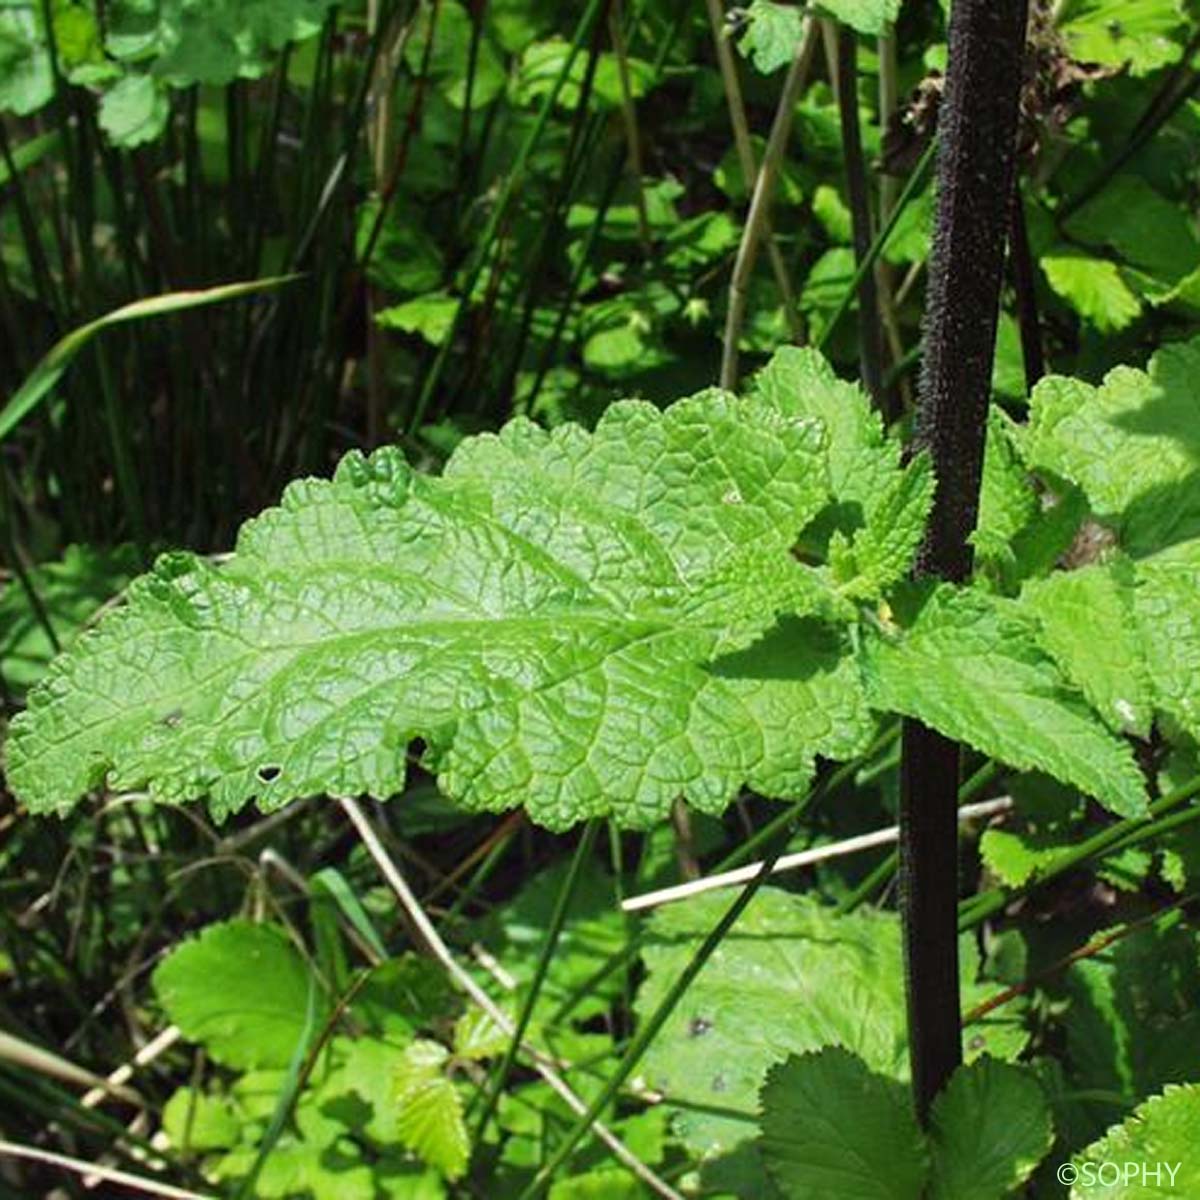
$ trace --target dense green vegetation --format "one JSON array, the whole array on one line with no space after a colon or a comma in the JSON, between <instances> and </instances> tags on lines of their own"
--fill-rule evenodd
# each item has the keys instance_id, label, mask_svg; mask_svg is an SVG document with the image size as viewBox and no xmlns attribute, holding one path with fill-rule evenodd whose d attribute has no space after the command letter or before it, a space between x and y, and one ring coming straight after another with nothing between
<instances>
[{"instance_id":1,"label":"dense green vegetation","mask_svg":"<svg viewBox=\"0 0 1200 1200\"><path fill-rule=\"evenodd\" d=\"M0 682L4 707L0 935L0 1196L116 1194L356 1198L818 1197L1191 1196L1200 1191L1200 421L1200 9L1193 0L1035 0L1030 7L1016 152L1001 296L979 486L953 498L970 517L969 577L923 563L952 472L930 426L928 344L953 361L992 312L926 309L926 276L956 234L935 170L949 0L824 0L820 3L549 0L0 0ZM927 1108L914 1076L913 915L897 889L896 815L922 795L905 724L961 743L959 862L925 863L956 884L963 1062ZM703 878L761 861L721 889Z\"/></svg>"}]
</instances>

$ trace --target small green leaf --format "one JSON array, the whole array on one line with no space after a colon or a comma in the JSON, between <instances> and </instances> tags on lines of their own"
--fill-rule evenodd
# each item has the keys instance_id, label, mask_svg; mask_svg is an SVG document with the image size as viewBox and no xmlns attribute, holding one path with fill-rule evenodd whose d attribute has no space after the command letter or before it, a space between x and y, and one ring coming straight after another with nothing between
<instances>
[{"instance_id":1,"label":"small green leaf","mask_svg":"<svg viewBox=\"0 0 1200 1200\"><path fill-rule=\"evenodd\" d=\"M804 1200L816 1196L836 1197L840 1200L918 1200L923 1195L929 1168L928 1150L911 1108L906 1089L894 1080L873 1073L861 1059L839 1047L829 1047L818 1052L792 1057L771 1069L762 1090L761 1147L767 1168L785 1200Z\"/></svg>"},{"instance_id":2,"label":"small green leaf","mask_svg":"<svg viewBox=\"0 0 1200 1200\"><path fill-rule=\"evenodd\" d=\"M989 828L982 834L979 845L981 856L987 868L1000 882L1009 887L1021 887L1037 873L1050 867L1069 846L1062 834L1055 832L1040 833L1020 832Z\"/></svg>"},{"instance_id":3,"label":"small green leaf","mask_svg":"<svg viewBox=\"0 0 1200 1200\"><path fill-rule=\"evenodd\" d=\"M165 128L169 113L169 103L163 87L149 74L131 74L126 76L102 97L99 113L99 123L114 145L131 148L156 140Z\"/></svg>"},{"instance_id":4,"label":"small green leaf","mask_svg":"<svg viewBox=\"0 0 1200 1200\"><path fill-rule=\"evenodd\" d=\"M289 42L310 38L319 31L333 0L244 0L238 3L196 3L192 0L159 0L154 4L114 4L108 18L106 48L118 60L150 61L153 73L179 88L198 83L223 86L238 78L258 78L270 68L278 51Z\"/></svg>"},{"instance_id":5,"label":"small green leaf","mask_svg":"<svg viewBox=\"0 0 1200 1200\"><path fill-rule=\"evenodd\" d=\"M1070 0L1064 7L1060 28L1072 56L1081 61L1115 67L1129 66L1133 75L1143 75L1176 61L1183 51L1179 43L1173 36L1184 26L1187 18L1180 0Z\"/></svg>"},{"instance_id":6,"label":"small green leaf","mask_svg":"<svg viewBox=\"0 0 1200 1200\"><path fill-rule=\"evenodd\" d=\"M769 74L788 64L794 58L802 38L803 26L801 9L793 4L776 3L772 0L753 0L746 11L746 27L738 44L740 51L751 60L760 73Z\"/></svg>"},{"instance_id":7,"label":"small green leaf","mask_svg":"<svg viewBox=\"0 0 1200 1200\"><path fill-rule=\"evenodd\" d=\"M875 35L882 33L898 16L901 0L819 0L818 6L842 23L862 34Z\"/></svg>"},{"instance_id":8,"label":"small green leaf","mask_svg":"<svg viewBox=\"0 0 1200 1200\"><path fill-rule=\"evenodd\" d=\"M164 1107L162 1115L162 1129L174 1149L183 1152L233 1148L241 1140L243 1125L228 1097L208 1093L189 1087L181 1087L174 1092Z\"/></svg>"},{"instance_id":9,"label":"small green leaf","mask_svg":"<svg viewBox=\"0 0 1200 1200\"><path fill-rule=\"evenodd\" d=\"M519 62L515 84L516 97L521 103L530 104L542 101L552 90L572 49L571 44L559 36L526 47ZM615 54L605 51L597 55L592 87L592 101L602 107L617 108L621 106L623 97L619 60ZM576 54L555 102L560 108L574 110L579 104L588 69L585 55ZM635 100L643 96L655 85L657 78L652 64L635 57L626 56L631 94Z\"/></svg>"},{"instance_id":10,"label":"small green leaf","mask_svg":"<svg viewBox=\"0 0 1200 1200\"><path fill-rule=\"evenodd\" d=\"M926 521L933 501L934 481L931 459L923 452L912 459L903 472L898 474L872 506L866 523L848 544L839 533L831 545L830 563L838 593L852 600L876 599L907 574L918 546L924 534Z\"/></svg>"},{"instance_id":11,"label":"small green leaf","mask_svg":"<svg viewBox=\"0 0 1200 1200\"><path fill-rule=\"evenodd\" d=\"M511 1034L496 1022L494 1018L478 1008L470 1008L455 1023L453 1039L454 1054L459 1058L477 1060L495 1057L503 1053L511 1042Z\"/></svg>"},{"instance_id":12,"label":"small green leaf","mask_svg":"<svg viewBox=\"0 0 1200 1200\"><path fill-rule=\"evenodd\" d=\"M852 240L852 215L848 206L841 196L837 189L828 184L820 184L813 193L812 204L813 213L821 224L832 241L841 245L849 245Z\"/></svg>"},{"instance_id":13,"label":"small green leaf","mask_svg":"<svg viewBox=\"0 0 1200 1200\"><path fill-rule=\"evenodd\" d=\"M335 1037L330 1044L331 1069L315 1090L313 1099L319 1111L341 1116L348 1128L374 1148L383 1149L396 1146L400 1104L398 1081L410 1065L405 1055L411 1038L402 1028L388 1024L386 1039L371 1037Z\"/></svg>"},{"instance_id":14,"label":"small green leaf","mask_svg":"<svg viewBox=\"0 0 1200 1200\"><path fill-rule=\"evenodd\" d=\"M504 90L506 79L504 62L487 32L475 38L474 20L464 5L456 0L423 0L404 44L404 59L413 76L424 78L441 93L453 107L460 110L466 107L468 99L468 70L471 75L469 93L470 107L474 109L491 105Z\"/></svg>"},{"instance_id":15,"label":"small green leaf","mask_svg":"<svg viewBox=\"0 0 1200 1200\"><path fill-rule=\"evenodd\" d=\"M1046 1097L1036 1077L1025 1069L986 1056L959 1068L934 1102L931 1112L931 1141L933 1152L933 1183L931 1200L1001 1200L1023 1184L1052 1147L1054 1132Z\"/></svg>"},{"instance_id":16,"label":"small green leaf","mask_svg":"<svg viewBox=\"0 0 1200 1200\"><path fill-rule=\"evenodd\" d=\"M459 298L438 292L416 297L401 304L383 309L376 314L376 322L383 328L418 334L431 345L440 346L449 335L460 303Z\"/></svg>"},{"instance_id":17,"label":"small green leaf","mask_svg":"<svg viewBox=\"0 0 1200 1200\"><path fill-rule=\"evenodd\" d=\"M0 5L0 113L8 111L18 116L29 116L47 104L54 95L54 82L52 66L34 4L20 6Z\"/></svg>"},{"instance_id":18,"label":"small green leaf","mask_svg":"<svg viewBox=\"0 0 1200 1200\"><path fill-rule=\"evenodd\" d=\"M1014 560L1012 541L1033 519L1039 511L1038 497L1018 453L1014 423L997 405L990 409L981 488L979 516L971 541L981 562L1005 565Z\"/></svg>"},{"instance_id":19,"label":"small green leaf","mask_svg":"<svg viewBox=\"0 0 1200 1200\"><path fill-rule=\"evenodd\" d=\"M437 1043L418 1040L408 1047L396 1080L398 1108L397 1117L397 1132L401 1142L451 1181L460 1178L466 1169L470 1154L470 1142L463 1115L462 1101L453 1083L445 1075L443 1069L448 1053Z\"/></svg>"},{"instance_id":20,"label":"small green leaf","mask_svg":"<svg viewBox=\"0 0 1200 1200\"><path fill-rule=\"evenodd\" d=\"M1109 1130L1103 1137L1072 1160L1079 1173L1070 1200L1178 1200L1200 1194L1200 1161L1195 1150L1200 1144L1200 1086L1192 1083L1167 1087L1162 1093L1144 1101L1124 1123Z\"/></svg>"},{"instance_id":21,"label":"small green leaf","mask_svg":"<svg viewBox=\"0 0 1200 1200\"><path fill-rule=\"evenodd\" d=\"M274 926L234 920L206 927L199 935L183 942L154 970L153 983L159 1001L186 1038L201 1043L215 1061L240 1069L263 1067L283 1068L289 1064L304 1034L310 988L316 986L302 958L282 931Z\"/></svg>"},{"instance_id":22,"label":"small green leaf","mask_svg":"<svg viewBox=\"0 0 1200 1200\"><path fill-rule=\"evenodd\" d=\"M1072 306L1077 313L1103 333L1117 332L1127 327L1140 315L1141 305L1136 295L1125 281L1117 264L1105 259L1092 257L1065 248L1041 257L1039 263L1052 289Z\"/></svg>"}]
</instances>

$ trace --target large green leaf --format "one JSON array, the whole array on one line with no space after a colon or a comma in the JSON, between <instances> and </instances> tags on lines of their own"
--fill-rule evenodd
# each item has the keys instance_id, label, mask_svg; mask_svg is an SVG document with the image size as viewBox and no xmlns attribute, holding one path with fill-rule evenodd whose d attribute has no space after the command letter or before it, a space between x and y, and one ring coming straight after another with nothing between
<instances>
[{"instance_id":1,"label":"large green leaf","mask_svg":"<svg viewBox=\"0 0 1200 1200\"><path fill-rule=\"evenodd\" d=\"M762 1154L767 1167L781 1194L789 1200L825 1196L846 1200L920 1200L929 1170L929 1153L912 1111L906 1088L894 1080L871 1072L863 1061L840 1047L829 1047L818 1052L792 1057L771 1069L762 1091Z\"/></svg>"},{"instance_id":2,"label":"large green leaf","mask_svg":"<svg viewBox=\"0 0 1200 1200\"><path fill-rule=\"evenodd\" d=\"M495 809L525 804L535 819L558 829L587 816L611 813L630 825L651 825L680 794L707 810L720 811L744 783L772 795L800 792L830 730L828 716L810 709L825 689L861 695L836 639L782 640L793 670L783 671L777 658L732 656L772 626L778 614L820 602L814 573L791 557L790 547L827 496L820 425L757 405L751 422L741 401L707 392L665 412L633 401L610 407L593 436L569 425L548 434L525 420L461 445L441 479L415 475L395 450L346 457L332 482L302 481L287 489L282 505L244 526L233 561L221 567L187 554L169 554L129 589L128 602L59 662L13 726L8 748L9 783L33 808L61 810L104 779L175 801L208 796L216 813L234 811L254 796L268 810L308 793L392 795L404 786L406 745L421 736L446 792L473 807Z\"/></svg>"},{"instance_id":3,"label":"large green leaf","mask_svg":"<svg viewBox=\"0 0 1200 1200\"><path fill-rule=\"evenodd\" d=\"M863 1061L839 1047L791 1058L771 1070L762 1092L762 1154L768 1169L784 1198L835 1197L846 1200L1002 1200L1020 1186L1050 1149L1054 1135L1046 1098L1035 1076L1022 1069L985 1056L959 1068L933 1104L928 1137L918 1128L907 1089L885 1076L872 1073Z\"/></svg>"},{"instance_id":4,"label":"large green leaf","mask_svg":"<svg viewBox=\"0 0 1200 1200\"><path fill-rule=\"evenodd\" d=\"M287 1067L302 1040L314 981L299 953L279 927L236 920L210 926L178 946L154 971L154 989L169 1017L189 1040L200 1042L215 1061L237 1068Z\"/></svg>"},{"instance_id":5,"label":"large green leaf","mask_svg":"<svg viewBox=\"0 0 1200 1200\"><path fill-rule=\"evenodd\" d=\"M1117 530L1122 547L1136 558L1200 533L1200 340L1166 346L1152 358L1147 372L1123 366L1110 371L1100 387L1061 377L1045 378L1034 390L1025 448L1030 465L1074 482L1084 491L1097 517Z\"/></svg>"},{"instance_id":6,"label":"large green leaf","mask_svg":"<svg viewBox=\"0 0 1200 1200\"><path fill-rule=\"evenodd\" d=\"M787 1056L838 1044L860 1056L871 1069L898 1080L907 1077L906 1023L899 919L892 913L861 911L841 917L808 897L767 887L756 896L681 1000L647 1053L643 1067L648 1084L663 1093L676 1112L675 1127L689 1147L709 1158L729 1153L753 1136L758 1093L767 1069ZM651 919L644 956L648 974L636 1000L638 1014L648 1015L690 960L699 943L729 904L729 897L715 893L662 909ZM973 1027L970 1053L1007 1057L1019 1051L1025 1040L1020 1011L1006 1008L995 1020ZM987 990L974 983L976 954L964 944L962 958L964 1008L975 1004Z\"/></svg>"},{"instance_id":7,"label":"large green leaf","mask_svg":"<svg viewBox=\"0 0 1200 1200\"><path fill-rule=\"evenodd\" d=\"M1031 619L1012 603L970 589L958 590L943 586L914 588L896 605L901 628L874 633L867 648L868 677L873 704L917 718L947 736L964 741L1000 761L1024 770L1038 769L1075 786L1121 815L1144 814L1148 803L1142 778L1129 746L1108 730L1072 689L1036 641Z\"/></svg>"},{"instance_id":8,"label":"large green leaf","mask_svg":"<svg viewBox=\"0 0 1200 1200\"><path fill-rule=\"evenodd\" d=\"M1099 246L1111 246L1128 263L1150 273L1155 279L1175 283L1195 267L1200 259L1200 246L1185 207L1170 201L1139 176L1121 173L1106 184L1100 193L1069 218L1064 227L1073 240Z\"/></svg>"},{"instance_id":9,"label":"large green leaf","mask_svg":"<svg viewBox=\"0 0 1200 1200\"><path fill-rule=\"evenodd\" d=\"M1173 1085L1142 1103L1124 1123L1109 1130L1105 1136L1075 1157L1076 1181L1070 1194L1073 1200L1182 1200L1200 1194L1200 1159L1195 1152L1200 1143L1200 1084Z\"/></svg>"}]
</instances>

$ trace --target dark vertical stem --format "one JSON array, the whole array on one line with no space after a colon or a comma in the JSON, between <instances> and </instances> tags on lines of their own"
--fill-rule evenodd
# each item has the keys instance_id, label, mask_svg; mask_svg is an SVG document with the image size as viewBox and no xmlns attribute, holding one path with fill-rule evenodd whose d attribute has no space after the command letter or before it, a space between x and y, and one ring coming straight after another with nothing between
<instances>
[{"instance_id":1,"label":"dark vertical stem","mask_svg":"<svg viewBox=\"0 0 1200 1200\"><path fill-rule=\"evenodd\" d=\"M972 572L972 552L968 540L977 515L1006 235L1013 188L1016 125L1024 56L1028 0L955 0L950 21L948 74L939 122L938 193L925 322L925 351L916 424L916 445L930 449L937 478L933 509L917 562L917 574L961 582ZM924 1121L932 1100L961 1061L957 932L957 807L959 752L957 744L909 719L903 730L900 861L911 1068L915 1106Z\"/></svg>"},{"instance_id":2,"label":"dark vertical stem","mask_svg":"<svg viewBox=\"0 0 1200 1200\"><path fill-rule=\"evenodd\" d=\"M455 176L458 182L455 201L456 207L456 226L461 216L462 208L468 194L464 189L467 173L474 86L486 10L487 0L472 0L467 7L471 23L471 37L469 45L466 81L459 135Z\"/></svg>"},{"instance_id":3,"label":"dark vertical stem","mask_svg":"<svg viewBox=\"0 0 1200 1200\"><path fill-rule=\"evenodd\" d=\"M837 44L838 98L844 159L856 262L861 263L869 252L873 241L870 198L859 122L857 76L857 41L854 31L843 26L839 31ZM874 271L865 271L858 285L860 364L863 384L877 406L881 403L883 391L882 349L877 292Z\"/></svg>"},{"instance_id":4,"label":"dark vertical stem","mask_svg":"<svg viewBox=\"0 0 1200 1200\"><path fill-rule=\"evenodd\" d=\"M1030 247L1023 199L1019 182L1014 187L1009 236L1009 265L1015 295L1027 390L1031 392L1045 372L1044 355L1036 293L1036 279Z\"/></svg>"}]
</instances>

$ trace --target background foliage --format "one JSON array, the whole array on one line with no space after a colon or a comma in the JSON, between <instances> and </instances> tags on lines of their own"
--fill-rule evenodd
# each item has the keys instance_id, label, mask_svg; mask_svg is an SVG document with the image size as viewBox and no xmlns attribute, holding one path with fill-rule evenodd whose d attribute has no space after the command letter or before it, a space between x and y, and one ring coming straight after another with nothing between
<instances>
[{"instance_id":1,"label":"background foliage","mask_svg":"<svg viewBox=\"0 0 1200 1200\"><path fill-rule=\"evenodd\" d=\"M601 1196L946 1196L1062 1195L1055 1167L1134 1158L1184 1164L1166 1196L1195 1193L1200 1117L1195 923L1200 656L1197 396L1200 392L1200 113L1193 0L1034 3L1022 110L1019 250L1000 322L974 587L927 594L902 583L930 498L927 464L901 462L916 381L932 203L928 166L949 5L926 0L758 1L728 12L673 0L378 0L334 6L321 0L13 0L0 6L0 677L6 714L5 779L32 807L73 813L43 822L6 797L0 863L0 1137L208 1194L278 1197ZM821 861L758 892L727 928L728 893L627 915L622 898L778 851L817 850L894 821L897 714L915 715L973 746L962 798L1011 797L1002 814L963 833L963 1004L968 1061L920 1132L909 1108L894 862L886 846ZM488 1012L447 973L333 794L393 796L368 808L372 827ZM494 613L554 613L540 630L431 633L416 619L464 580ZM0 1155L0 1194L86 1193L75 1175ZM800 72L809 17L855 31L857 74L840 76L821 32ZM509 685L529 661L577 690L536 712ZM535 1047L642 1168L634 1173L516 1042ZM562 772L561 757L585 726L624 777ZM313 646L286 671L243 674L237 647L253 644L268 667L304 621ZM885 382L873 398L848 383L878 324ZM524 567L479 531L498 513L530 535ZM755 167L766 161L773 201L767 223L749 220ZM376 698L397 673L420 680L397 711ZM855 285L865 246L877 257L875 302ZM732 343L741 400L706 391L728 367ZM333 728L313 698L356 698ZM870 180L866 213L848 183L860 157ZM116 1094L88 1089L141 1054ZM845 129L838 89L856 95L860 132ZM352 668L339 638L349 626L366 635ZM64 666L48 663L113 608ZM423 676L401 658L432 637ZM564 512L582 533L576 546L557 536ZM764 248L743 277L748 228ZM647 678L665 695L638 707Z\"/></svg>"}]
</instances>

